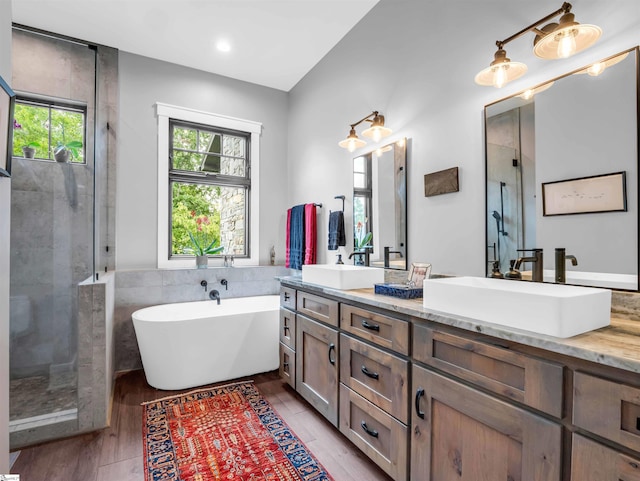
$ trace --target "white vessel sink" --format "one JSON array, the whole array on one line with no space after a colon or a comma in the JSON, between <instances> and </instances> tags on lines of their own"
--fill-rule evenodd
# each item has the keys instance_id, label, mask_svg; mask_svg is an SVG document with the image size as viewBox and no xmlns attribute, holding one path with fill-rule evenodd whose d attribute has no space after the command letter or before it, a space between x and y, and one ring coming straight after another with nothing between
<instances>
[{"instance_id":1,"label":"white vessel sink","mask_svg":"<svg viewBox=\"0 0 640 481\"><path fill-rule=\"evenodd\" d=\"M537 283L532 282L472 277L458 277L441 279L425 279L424 284L423 304L426 308L532 332L565 338L610 325L611 290L586 287Z\"/></svg>"},{"instance_id":2,"label":"white vessel sink","mask_svg":"<svg viewBox=\"0 0 640 481\"><path fill-rule=\"evenodd\" d=\"M346 290L350 289L373 288L375 283L384 283L384 270L377 268L359 266L344 264L318 264L314 265L302 265L302 281L336 289Z\"/></svg>"}]
</instances>

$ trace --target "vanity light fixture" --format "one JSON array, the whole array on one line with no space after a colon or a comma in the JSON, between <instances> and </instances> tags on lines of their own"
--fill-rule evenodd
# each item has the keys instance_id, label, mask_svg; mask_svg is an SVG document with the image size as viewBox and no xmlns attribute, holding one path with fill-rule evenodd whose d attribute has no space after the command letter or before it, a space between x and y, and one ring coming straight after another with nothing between
<instances>
[{"instance_id":1,"label":"vanity light fixture","mask_svg":"<svg viewBox=\"0 0 640 481\"><path fill-rule=\"evenodd\" d=\"M578 74L587 74L591 76L598 76L604 72L606 68L610 67L618 63L623 60L628 56L628 52L621 55L616 56L612 58L595 63L586 68L575 73Z\"/></svg>"},{"instance_id":2,"label":"vanity light fixture","mask_svg":"<svg viewBox=\"0 0 640 481\"><path fill-rule=\"evenodd\" d=\"M528 32L532 32L537 35L534 40L534 54L540 58L549 59L566 58L593 45L601 35L602 31L598 26L587 24L579 24L571 12L572 4L565 2L562 7L502 41L495 41L498 49L490 66L476 75L475 82L480 85L493 86L500 88L507 83L520 77L526 72L527 68L525 64L518 62L513 62L507 57L504 48L506 44ZM541 24L548 22L558 15L562 15L558 23L552 22L538 28Z\"/></svg>"},{"instance_id":3,"label":"vanity light fixture","mask_svg":"<svg viewBox=\"0 0 640 481\"><path fill-rule=\"evenodd\" d=\"M525 100L527 100L531 99L535 95L546 90L551 87L554 83L555 82L551 81L540 86L526 90L517 96Z\"/></svg>"},{"instance_id":4,"label":"vanity light fixture","mask_svg":"<svg viewBox=\"0 0 640 481\"><path fill-rule=\"evenodd\" d=\"M370 114L369 114L360 120L350 125L350 132L347 138L339 142L339 146L347 149L351 152L366 145L366 142L358 137L356 133L355 127L366 121L371 123L370 127L362 131L362 135L372 139L377 142L391 134L392 130L384 126L384 116L377 111L374 111Z\"/></svg>"}]
</instances>

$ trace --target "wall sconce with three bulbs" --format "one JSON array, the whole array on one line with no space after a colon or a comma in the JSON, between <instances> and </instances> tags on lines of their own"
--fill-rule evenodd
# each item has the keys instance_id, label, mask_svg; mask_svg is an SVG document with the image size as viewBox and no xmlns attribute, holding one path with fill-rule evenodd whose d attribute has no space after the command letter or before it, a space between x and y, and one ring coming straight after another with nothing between
<instances>
[{"instance_id":1,"label":"wall sconce with three bulbs","mask_svg":"<svg viewBox=\"0 0 640 481\"><path fill-rule=\"evenodd\" d=\"M518 62L512 62L506 55L504 45L530 31L536 34L534 41L534 54L540 58L547 59L553 59L566 58L591 46L597 41L603 31L595 25L585 24L579 24L571 12L572 4L565 2L561 8L504 40L495 42L498 48L490 65L475 76L475 82L480 85L502 87L507 83L520 77L527 71L526 64ZM539 30L538 26L562 14L558 23L553 22L543 26Z\"/></svg>"},{"instance_id":2,"label":"wall sconce with three bulbs","mask_svg":"<svg viewBox=\"0 0 640 481\"><path fill-rule=\"evenodd\" d=\"M355 127L366 121L371 123L370 127L361 132L363 136L373 139L374 142L379 142L382 138L386 137L392 133L392 130L384 126L384 116L377 111L374 111L360 120L350 125L350 132L346 139L339 142L339 146L347 149L351 152L366 145L366 142L358 137L356 133Z\"/></svg>"}]
</instances>

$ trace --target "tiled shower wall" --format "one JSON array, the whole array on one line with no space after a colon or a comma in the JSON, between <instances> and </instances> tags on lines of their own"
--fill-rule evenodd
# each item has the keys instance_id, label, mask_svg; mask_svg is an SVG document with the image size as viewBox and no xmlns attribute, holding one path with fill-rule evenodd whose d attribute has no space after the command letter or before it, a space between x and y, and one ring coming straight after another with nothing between
<instances>
[{"instance_id":1,"label":"tiled shower wall","mask_svg":"<svg viewBox=\"0 0 640 481\"><path fill-rule=\"evenodd\" d=\"M116 271L114 335L115 351L115 371L122 371L142 368L140 356L131 316L136 310L153 305L188 301L209 300L209 291L215 289L219 291L221 299L230 298L275 294L279 294L279 282L276 277L291 275L292 271L282 266L265 266L263 267L241 267L198 269ZM227 279L227 289L219 282L223 279ZM206 280L208 284L206 289L200 285L202 280Z\"/></svg>"}]
</instances>

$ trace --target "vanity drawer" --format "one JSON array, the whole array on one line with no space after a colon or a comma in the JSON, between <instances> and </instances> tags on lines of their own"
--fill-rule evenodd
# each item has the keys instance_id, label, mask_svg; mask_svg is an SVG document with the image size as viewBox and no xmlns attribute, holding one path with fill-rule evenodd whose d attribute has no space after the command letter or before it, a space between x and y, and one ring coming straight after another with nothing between
<instances>
[{"instance_id":1,"label":"vanity drawer","mask_svg":"<svg viewBox=\"0 0 640 481\"><path fill-rule=\"evenodd\" d=\"M636 451L640 453L640 388L604 379L580 372L574 373L573 424L579 427Z\"/></svg>"},{"instance_id":2,"label":"vanity drawer","mask_svg":"<svg viewBox=\"0 0 640 481\"><path fill-rule=\"evenodd\" d=\"M297 311L317 320L324 322L333 326L338 327L338 303L335 301L301 291L297 291Z\"/></svg>"},{"instance_id":3,"label":"vanity drawer","mask_svg":"<svg viewBox=\"0 0 640 481\"><path fill-rule=\"evenodd\" d=\"M281 286L280 291L280 305L287 308L291 310L296 310L296 290L288 287Z\"/></svg>"},{"instance_id":4,"label":"vanity drawer","mask_svg":"<svg viewBox=\"0 0 640 481\"><path fill-rule=\"evenodd\" d=\"M563 366L552 362L515 352L511 350L432 329L425 326L414 324L413 349L414 359L439 369L491 391L549 414L558 418L562 418Z\"/></svg>"},{"instance_id":5,"label":"vanity drawer","mask_svg":"<svg viewBox=\"0 0 640 481\"><path fill-rule=\"evenodd\" d=\"M396 319L372 312L346 304L341 304L340 310L341 312L340 327L344 330L378 345L400 353L405 355L409 355L409 322Z\"/></svg>"},{"instance_id":6,"label":"vanity drawer","mask_svg":"<svg viewBox=\"0 0 640 481\"><path fill-rule=\"evenodd\" d=\"M295 344L296 336L296 317L295 313L287 309L281 308L280 311L280 327L279 332L280 342L294 351L296 348Z\"/></svg>"},{"instance_id":7,"label":"vanity drawer","mask_svg":"<svg viewBox=\"0 0 640 481\"><path fill-rule=\"evenodd\" d=\"M572 435L571 481L598 481L609 480L640 481L640 460L623 454L580 435L575 433Z\"/></svg>"},{"instance_id":8,"label":"vanity drawer","mask_svg":"<svg viewBox=\"0 0 640 481\"><path fill-rule=\"evenodd\" d=\"M340 431L393 479L398 481L407 479L408 443L408 427L401 423L341 383L340 388Z\"/></svg>"},{"instance_id":9,"label":"vanity drawer","mask_svg":"<svg viewBox=\"0 0 640 481\"><path fill-rule=\"evenodd\" d=\"M279 346L280 358L279 373L280 377L288 383L291 387L295 389L295 381L296 377L295 375L296 365L295 352L284 344L280 343Z\"/></svg>"},{"instance_id":10,"label":"vanity drawer","mask_svg":"<svg viewBox=\"0 0 640 481\"><path fill-rule=\"evenodd\" d=\"M402 359L363 342L341 333L340 344L340 381L353 390L404 423L408 423L408 361Z\"/></svg>"}]
</instances>

